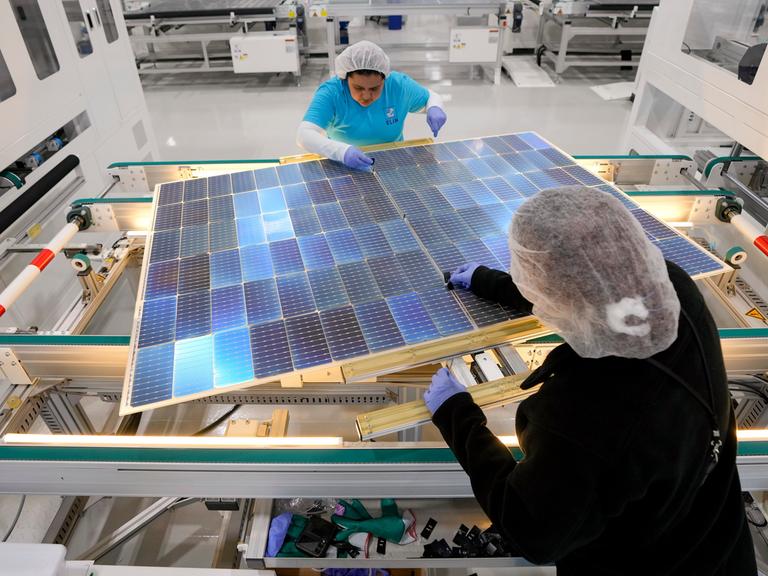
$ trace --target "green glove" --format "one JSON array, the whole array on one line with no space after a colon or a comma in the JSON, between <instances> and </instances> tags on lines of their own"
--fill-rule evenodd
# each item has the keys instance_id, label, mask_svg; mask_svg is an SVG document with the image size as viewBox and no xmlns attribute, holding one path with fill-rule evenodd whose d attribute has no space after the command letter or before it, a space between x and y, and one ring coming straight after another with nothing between
<instances>
[{"instance_id":1,"label":"green glove","mask_svg":"<svg viewBox=\"0 0 768 576\"><path fill-rule=\"evenodd\" d=\"M292 517L284 542L277 556L280 557L295 557L306 558L308 555L297 548L295 544L296 541L304 529L308 521L309 520L305 517L295 514Z\"/></svg>"},{"instance_id":2,"label":"green glove","mask_svg":"<svg viewBox=\"0 0 768 576\"><path fill-rule=\"evenodd\" d=\"M347 540L355 533L368 533L398 544L406 544L416 540L414 527L415 519L410 511L406 511L402 516L399 512L394 499L381 499L382 516L374 519L359 500L346 501L340 500L339 505L344 507L343 515L334 514L330 520L342 529L336 536L336 540L343 541Z\"/></svg>"}]
</instances>

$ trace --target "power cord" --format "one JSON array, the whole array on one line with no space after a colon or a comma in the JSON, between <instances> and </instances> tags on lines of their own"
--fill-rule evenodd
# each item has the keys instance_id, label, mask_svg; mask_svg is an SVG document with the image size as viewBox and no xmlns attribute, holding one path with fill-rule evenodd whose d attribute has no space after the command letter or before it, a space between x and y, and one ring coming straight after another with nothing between
<instances>
[{"instance_id":1,"label":"power cord","mask_svg":"<svg viewBox=\"0 0 768 576\"><path fill-rule=\"evenodd\" d=\"M1 542L6 542L10 537L18 522L25 504L26 499L26 495L22 495L17 511L13 520L7 532L3 538Z\"/></svg>"},{"instance_id":2,"label":"power cord","mask_svg":"<svg viewBox=\"0 0 768 576\"><path fill-rule=\"evenodd\" d=\"M212 422L199 430L191 436L201 436L206 434L216 428L234 414L237 410L241 408L241 405L236 405Z\"/></svg>"}]
</instances>

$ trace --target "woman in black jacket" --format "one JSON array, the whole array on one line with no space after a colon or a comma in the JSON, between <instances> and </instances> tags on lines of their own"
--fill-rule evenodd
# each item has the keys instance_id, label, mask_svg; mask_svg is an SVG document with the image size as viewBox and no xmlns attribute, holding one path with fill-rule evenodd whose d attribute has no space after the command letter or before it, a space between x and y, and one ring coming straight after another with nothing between
<instances>
[{"instance_id":1,"label":"woman in black jacket","mask_svg":"<svg viewBox=\"0 0 768 576\"><path fill-rule=\"evenodd\" d=\"M536 563L556 563L559 575L607 575L754 576L757 572L736 466L736 430L717 329L700 293L685 271L664 259L628 210L616 198L588 187L542 191L519 208L510 227L511 275L473 264L463 266L450 277L453 284L487 298L534 313L565 339L525 381L524 388L543 383L539 391L518 406L515 428L524 457L519 463L488 429L483 412L445 369L438 372L424 397L434 421L471 480L474 494L489 518L521 555Z\"/></svg>"}]
</instances>

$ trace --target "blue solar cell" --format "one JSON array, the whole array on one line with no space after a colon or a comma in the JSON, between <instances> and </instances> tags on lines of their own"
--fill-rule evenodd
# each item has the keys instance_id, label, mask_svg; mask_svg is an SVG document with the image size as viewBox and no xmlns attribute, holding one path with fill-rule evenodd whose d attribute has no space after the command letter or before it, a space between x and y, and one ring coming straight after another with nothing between
<instances>
[{"instance_id":1,"label":"blue solar cell","mask_svg":"<svg viewBox=\"0 0 768 576\"><path fill-rule=\"evenodd\" d=\"M130 402L131 406L139 406L170 399L172 395L174 358L174 343L161 345L137 350Z\"/></svg>"},{"instance_id":2,"label":"blue solar cell","mask_svg":"<svg viewBox=\"0 0 768 576\"><path fill-rule=\"evenodd\" d=\"M375 174L371 172L361 171L354 171L349 174L358 188L364 196L369 196L373 194L383 194L385 193Z\"/></svg>"},{"instance_id":3,"label":"blue solar cell","mask_svg":"<svg viewBox=\"0 0 768 576\"><path fill-rule=\"evenodd\" d=\"M416 146L414 147L410 147L406 149L407 151L419 165L433 164L437 162L435 154L431 147L428 148L423 146Z\"/></svg>"},{"instance_id":4,"label":"blue solar cell","mask_svg":"<svg viewBox=\"0 0 768 576\"><path fill-rule=\"evenodd\" d=\"M234 211L233 196L229 195L215 197L210 199L208 208L209 212L209 222L215 222L225 220L232 220L235 214ZM240 198L246 195L238 195L237 198Z\"/></svg>"},{"instance_id":5,"label":"blue solar cell","mask_svg":"<svg viewBox=\"0 0 768 576\"><path fill-rule=\"evenodd\" d=\"M184 227L202 224L207 224L208 216L208 200L198 200L200 201L188 202L184 202L182 210L182 224Z\"/></svg>"},{"instance_id":6,"label":"blue solar cell","mask_svg":"<svg viewBox=\"0 0 768 576\"><path fill-rule=\"evenodd\" d=\"M359 198L362 196L361 191L353 180L351 176L343 176L343 177L331 179L329 182L335 196L340 201L355 198Z\"/></svg>"},{"instance_id":7,"label":"blue solar cell","mask_svg":"<svg viewBox=\"0 0 768 576\"><path fill-rule=\"evenodd\" d=\"M348 228L349 224L339 204L334 202L332 203L319 204L315 208L322 230L327 232L344 228Z\"/></svg>"},{"instance_id":8,"label":"blue solar cell","mask_svg":"<svg viewBox=\"0 0 768 576\"><path fill-rule=\"evenodd\" d=\"M386 298L392 296L406 293L412 291L412 288L407 277L398 263L396 257L392 256L384 256L367 260L368 265L381 294Z\"/></svg>"},{"instance_id":9,"label":"blue solar cell","mask_svg":"<svg viewBox=\"0 0 768 576\"><path fill-rule=\"evenodd\" d=\"M566 166L564 169L568 174L576 178L581 183L587 186L598 186L603 185L606 183L591 172L580 166Z\"/></svg>"},{"instance_id":10,"label":"blue solar cell","mask_svg":"<svg viewBox=\"0 0 768 576\"><path fill-rule=\"evenodd\" d=\"M447 211L453 211L453 208L446 198L435 186L419 190L417 192L424 205L428 207L432 213Z\"/></svg>"},{"instance_id":11,"label":"blue solar cell","mask_svg":"<svg viewBox=\"0 0 768 576\"><path fill-rule=\"evenodd\" d=\"M150 263L147 275L146 288L144 298L148 300L173 296L177 293L179 264L178 260L164 262Z\"/></svg>"},{"instance_id":12,"label":"blue solar cell","mask_svg":"<svg viewBox=\"0 0 768 576\"><path fill-rule=\"evenodd\" d=\"M504 205L510 213L514 214L526 200L525 198L520 198L505 202Z\"/></svg>"},{"instance_id":13,"label":"blue solar cell","mask_svg":"<svg viewBox=\"0 0 768 576\"><path fill-rule=\"evenodd\" d=\"M379 225L375 224L368 224L353 228L353 233L360 247L364 257L368 258L391 255L393 251Z\"/></svg>"},{"instance_id":14,"label":"blue solar cell","mask_svg":"<svg viewBox=\"0 0 768 576\"><path fill-rule=\"evenodd\" d=\"M326 268L328 269L311 270L307 273L316 306L321 311L339 307L349 303L344 286L343 282L336 268Z\"/></svg>"},{"instance_id":15,"label":"blue solar cell","mask_svg":"<svg viewBox=\"0 0 768 576\"><path fill-rule=\"evenodd\" d=\"M177 229L181 226L182 205L181 203L158 207L154 225L154 231L172 230Z\"/></svg>"},{"instance_id":16,"label":"blue solar cell","mask_svg":"<svg viewBox=\"0 0 768 576\"><path fill-rule=\"evenodd\" d=\"M460 251L466 262L476 262L494 269L501 269L502 265L480 239L472 238L457 243L455 247Z\"/></svg>"},{"instance_id":17,"label":"blue solar cell","mask_svg":"<svg viewBox=\"0 0 768 576\"><path fill-rule=\"evenodd\" d=\"M513 134L506 135L499 137L514 150L517 151L530 150L532 147L524 141L518 136Z\"/></svg>"},{"instance_id":18,"label":"blue solar cell","mask_svg":"<svg viewBox=\"0 0 768 576\"><path fill-rule=\"evenodd\" d=\"M207 178L199 178L185 181L184 186L184 202L189 202L206 198L208 194L207 189Z\"/></svg>"},{"instance_id":19,"label":"blue solar cell","mask_svg":"<svg viewBox=\"0 0 768 576\"><path fill-rule=\"evenodd\" d=\"M232 186L230 174L225 174L223 175L214 176L208 178L208 196L212 198L232 194Z\"/></svg>"},{"instance_id":20,"label":"blue solar cell","mask_svg":"<svg viewBox=\"0 0 768 576\"><path fill-rule=\"evenodd\" d=\"M501 137L496 136L490 137L482 138L482 141L488 146L497 154L501 154L514 152L516 150L504 142L504 141Z\"/></svg>"},{"instance_id":21,"label":"blue solar cell","mask_svg":"<svg viewBox=\"0 0 768 576\"><path fill-rule=\"evenodd\" d=\"M435 214L434 218L451 242L458 242L474 235L473 231L467 225L454 210L450 212L443 212ZM427 251L431 254L435 247L432 247Z\"/></svg>"},{"instance_id":22,"label":"blue solar cell","mask_svg":"<svg viewBox=\"0 0 768 576\"><path fill-rule=\"evenodd\" d=\"M283 190L283 194L285 198L285 203L289 209L296 209L304 207L311 207L312 204L306 184L302 183L286 186Z\"/></svg>"},{"instance_id":23,"label":"blue solar cell","mask_svg":"<svg viewBox=\"0 0 768 576\"><path fill-rule=\"evenodd\" d=\"M459 215L479 238L496 235L501 231L506 231L499 228L495 221L489 217L486 211L481 207L477 206L472 208L466 208L458 211Z\"/></svg>"},{"instance_id":24,"label":"blue solar cell","mask_svg":"<svg viewBox=\"0 0 768 576\"><path fill-rule=\"evenodd\" d=\"M521 154L508 154L500 157L512 167L519 172L524 172L524 173L537 171L538 169L535 165L530 162L526 157Z\"/></svg>"},{"instance_id":25,"label":"blue solar cell","mask_svg":"<svg viewBox=\"0 0 768 576\"><path fill-rule=\"evenodd\" d=\"M479 180L474 181L462 184L462 188L466 191L477 204L484 205L495 204L499 202L499 198Z\"/></svg>"},{"instance_id":26,"label":"blue solar cell","mask_svg":"<svg viewBox=\"0 0 768 576\"><path fill-rule=\"evenodd\" d=\"M250 336L248 327L244 327L222 332L218 332L214 336L214 386L218 388L229 386L252 380L254 375L251 353Z\"/></svg>"},{"instance_id":27,"label":"blue solar cell","mask_svg":"<svg viewBox=\"0 0 768 576\"><path fill-rule=\"evenodd\" d=\"M244 283L244 290L247 320L249 325L257 325L282 318L282 313L276 281L272 278Z\"/></svg>"},{"instance_id":28,"label":"blue solar cell","mask_svg":"<svg viewBox=\"0 0 768 576\"><path fill-rule=\"evenodd\" d=\"M541 190L553 188L557 188L559 186L557 181L550 175L545 172L535 172L526 174L527 178L536 186Z\"/></svg>"},{"instance_id":29,"label":"blue solar cell","mask_svg":"<svg viewBox=\"0 0 768 576\"><path fill-rule=\"evenodd\" d=\"M311 182L307 184L308 193L313 204L318 205L327 203L336 202L337 199L328 181L324 180L323 181Z\"/></svg>"},{"instance_id":30,"label":"blue solar cell","mask_svg":"<svg viewBox=\"0 0 768 576\"><path fill-rule=\"evenodd\" d=\"M270 250L268 244L255 245L245 246L240 249L241 268L244 282L273 278L274 274Z\"/></svg>"},{"instance_id":31,"label":"blue solar cell","mask_svg":"<svg viewBox=\"0 0 768 576\"><path fill-rule=\"evenodd\" d=\"M391 297L386 300L398 328L407 344L414 344L437 338L441 335L432 321L427 311L419 298L418 294L412 293Z\"/></svg>"},{"instance_id":32,"label":"blue solar cell","mask_svg":"<svg viewBox=\"0 0 768 576\"><path fill-rule=\"evenodd\" d=\"M287 208L281 187L274 187L259 190L258 193L262 213L268 213L281 211L285 211Z\"/></svg>"},{"instance_id":33,"label":"blue solar cell","mask_svg":"<svg viewBox=\"0 0 768 576\"><path fill-rule=\"evenodd\" d=\"M462 159L473 158L477 156L469 149L465 143L456 141L454 142L448 142L443 145L457 158Z\"/></svg>"},{"instance_id":34,"label":"blue solar cell","mask_svg":"<svg viewBox=\"0 0 768 576\"><path fill-rule=\"evenodd\" d=\"M318 312L286 319L285 323L289 346L295 369L302 369L329 363L332 359L323 331Z\"/></svg>"},{"instance_id":35,"label":"blue solar cell","mask_svg":"<svg viewBox=\"0 0 768 576\"><path fill-rule=\"evenodd\" d=\"M556 181L559 186L573 186L581 184L578 180L566 172L559 168L554 168L545 171L545 173L555 181Z\"/></svg>"},{"instance_id":36,"label":"blue solar cell","mask_svg":"<svg viewBox=\"0 0 768 576\"><path fill-rule=\"evenodd\" d=\"M499 177L490 178L483 181L484 185L491 190L494 195L499 199L505 202L513 200L521 199L522 195L518 192L504 179ZM525 178L520 175L513 175L513 177L519 176Z\"/></svg>"},{"instance_id":37,"label":"blue solar cell","mask_svg":"<svg viewBox=\"0 0 768 576\"><path fill-rule=\"evenodd\" d=\"M551 145L536 134L532 132L518 134L520 139L533 148L537 150L542 149L551 148Z\"/></svg>"},{"instance_id":38,"label":"blue solar cell","mask_svg":"<svg viewBox=\"0 0 768 576\"><path fill-rule=\"evenodd\" d=\"M475 179L473 173L460 162L447 162L440 165L446 176L448 182L467 182Z\"/></svg>"},{"instance_id":39,"label":"blue solar cell","mask_svg":"<svg viewBox=\"0 0 768 576\"><path fill-rule=\"evenodd\" d=\"M295 236L288 211L282 211L262 214L262 219L265 233L269 242L274 242L291 238Z\"/></svg>"},{"instance_id":40,"label":"blue solar cell","mask_svg":"<svg viewBox=\"0 0 768 576\"><path fill-rule=\"evenodd\" d=\"M521 175L515 175L507 176L505 179L518 193L525 197L529 197L537 193L539 190L533 183L524 176L520 174Z\"/></svg>"},{"instance_id":41,"label":"blue solar cell","mask_svg":"<svg viewBox=\"0 0 768 576\"><path fill-rule=\"evenodd\" d=\"M420 246L418 242L408 226L401 220L389 220L381 224L382 231L386 237L389 244L395 253L399 253L420 250Z\"/></svg>"},{"instance_id":42,"label":"blue solar cell","mask_svg":"<svg viewBox=\"0 0 768 576\"><path fill-rule=\"evenodd\" d=\"M180 397L210 390L213 386L213 339L211 335L177 341L175 347L173 393L173 397Z\"/></svg>"},{"instance_id":43,"label":"blue solar cell","mask_svg":"<svg viewBox=\"0 0 768 576\"><path fill-rule=\"evenodd\" d=\"M392 168L390 169L382 169L377 171L377 175L383 186L387 191L391 192L397 190L408 188L404 173L397 168Z\"/></svg>"},{"instance_id":44,"label":"blue solar cell","mask_svg":"<svg viewBox=\"0 0 768 576\"><path fill-rule=\"evenodd\" d=\"M364 200L360 198L354 198L352 199L340 201L340 205L345 216L351 228L357 226L375 222L373 216Z\"/></svg>"},{"instance_id":45,"label":"blue solar cell","mask_svg":"<svg viewBox=\"0 0 768 576\"><path fill-rule=\"evenodd\" d=\"M351 306L320 312L320 318L322 327L332 358L336 361L360 356L368 354L368 349L362 332Z\"/></svg>"},{"instance_id":46,"label":"blue solar cell","mask_svg":"<svg viewBox=\"0 0 768 576\"><path fill-rule=\"evenodd\" d=\"M520 155L524 157L539 170L545 170L550 169L555 167L554 163L550 161L547 157L541 154L540 152L532 150L533 151L528 151L520 152Z\"/></svg>"},{"instance_id":47,"label":"blue solar cell","mask_svg":"<svg viewBox=\"0 0 768 576\"><path fill-rule=\"evenodd\" d=\"M242 279L239 250L234 250L218 252L211 255L211 287L218 288L242 283Z\"/></svg>"},{"instance_id":48,"label":"blue solar cell","mask_svg":"<svg viewBox=\"0 0 768 576\"><path fill-rule=\"evenodd\" d=\"M160 186L158 205L161 206L176 204L182 202L183 196L183 182L172 182Z\"/></svg>"},{"instance_id":49,"label":"blue solar cell","mask_svg":"<svg viewBox=\"0 0 768 576\"><path fill-rule=\"evenodd\" d=\"M357 319L368 347L373 352L387 350L404 346L405 342L392 315L388 306L383 300L359 305L354 308Z\"/></svg>"},{"instance_id":50,"label":"blue solar cell","mask_svg":"<svg viewBox=\"0 0 768 576\"><path fill-rule=\"evenodd\" d=\"M338 266L338 270L344 284L347 295L351 303L355 305L366 302L381 299L381 295L379 291L375 280L369 267L366 262L353 262Z\"/></svg>"},{"instance_id":51,"label":"blue solar cell","mask_svg":"<svg viewBox=\"0 0 768 576\"><path fill-rule=\"evenodd\" d=\"M447 145L443 143L441 143L430 146L430 150L433 152L436 159L441 162L456 160L456 156L452 153Z\"/></svg>"},{"instance_id":52,"label":"blue solar cell","mask_svg":"<svg viewBox=\"0 0 768 576\"><path fill-rule=\"evenodd\" d=\"M330 268L334 266L334 259L329 248L324 235L307 236L298 238L298 242L303 261L307 270L326 268Z\"/></svg>"},{"instance_id":53,"label":"blue solar cell","mask_svg":"<svg viewBox=\"0 0 768 576\"><path fill-rule=\"evenodd\" d=\"M281 320L266 324L250 327L251 355L255 377L262 378L284 374L294 371L285 328L285 323Z\"/></svg>"},{"instance_id":54,"label":"blue solar cell","mask_svg":"<svg viewBox=\"0 0 768 576\"><path fill-rule=\"evenodd\" d=\"M240 246L265 243L267 239L261 216L256 216L248 218L236 220L237 228L237 237Z\"/></svg>"},{"instance_id":55,"label":"blue solar cell","mask_svg":"<svg viewBox=\"0 0 768 576\"><path fill-rule=\"evenodd\" d=\"M210 266L208 254L201 254L189 258L185 258L180 261L179 268L178 293L180 294L202 290L208 290L210 283Z\"/></svg>"},{"instance_id":56,"label":"blue solar cell","mask_svg":"<svg viewBox=\"0 0 768 576\"><path fill-rule=\"evenodd\" d=\"M411 219L410 221L412 227L421 241L427 249L427 251L434 247L450 243L448 236L444 233L442 228L438 222L430 216Z\"/></svg>"},{"instance_id":57,"label":"blue solar cell","mask_svg":"<svg viewBox=\"0 0 768 576\"><path fill-rule=\"evenodd\" d=\"M550 160L554 165L563 167L566 166L570 166L574 164L574 160L568 157L557 150L553 148L541 149L540 153Z\"/></svg>"},{"instance_id":58,"label":"blue solar cell","mask_svg":"<svg viewBox=\"0 0 768 576\"><path fill-rule=\"evenodd\" d=\"M428 175L424 170L417 166L411 166L413 167L401 168L405 182L408 188L415 189L425 188L432 184L432 182Z\"/></svg>"},{"instance_id":59,"label":"blue solar cell","mask_svg":"<svg viewBox=\"0 0 768 576\"><path fill-rule=\"evenodd\" d=\"M467 261L465 257L464 257L453 244L439 247L430 251L430 257L433 259L443 272L452 272Z\"/></svg>"},{"instance_id":60,"label":"blue solar cell","mask_svg":"<svg viewBox=\"0 0 768 576\"><path fill-rule=\"evenodd\" d=\"M277 279L277 288L279 295L279 300L283 315L286 318L297 316L314 311L316 308L309 282L306 274L302 272L285 276L279 276Z\"/></svg>"},{"instance_id":61,"label":"blue solar cell","mask_svg":"<svg viewBox=\"0 0 768 576\"><path fill-rule=\"evenodd\" d=\"M596 187L596 189L609 194L620 200L625 207L630 210L638 209L638 205L626 195L609 185L605 184Z\"/></svg>"},{"instance_id":62,"label":"blue solar cell","mask_svg":"<svg viewBox=\"0 0 768 576\"><path fill-rule=\"evenodd\" d=\"M289 274L303 271L305 268L301 256L297 241L296 239L289 239L269 244L273 267L276 274L279 275Z\"/></svg>"},{"instance_id":63,"label":"blue solar cell","mask_svg":"<svg viewBox=\"0 0 768 576\"><path fill-rule=\"evenodd\" d=\"M433 164L422 167L425 178L427 178L432 186L437 186L442 184L451 183L452 181L448 173L443 168L444 164ZM467 168L468 173L472 173Z\"/></svg>"},{"instance_id":64,"label":"blue solar cell","mask_svg":"<svg viewBox=\"0 0 768 576\"><path fill-rule=\"evenodd\" d=\"M176 317L177 299L174 297L169 297L146 302L143 307L138 343L138 348L143 348L173 341L175 336L174 327Z\"/></svg>"},{"instance_id":65,"label":"blue solar cell","mask_svg":"<svg viewBox=\"0 0 768 576\"><path fill-rule=\"evenodd\" d=\"M454 209L466 208L476 206L476 202L472 198L459 184L440 185L438 188Z\"/></svg>"},{"instance_id":66,"label":"blue solar cell","mask_svg":"<svg viewBox=\"0 0 768 576\"><path fill-rule=\"evenodd\" d=\"M414 190L407 189L394 192L392 194L395 203L403 215L410 217L415 217L427 215L429 214L429 210L422 202L417 194Z\"/></svg>"},{"instance_id":67,"label":"blue solar cell","mask_svg":"<svg viewBox=\"0 0 768 576\"><path fill-rule=\"evenodd\" d=\"M474 328L466 313L461 308L451 292L444 287L440 287L420 294L419 296L420 300L439 332L441 336L447 336L471 330Z\"/></svg>"},{"instance_id":68,"label":"blue solar cell","mask_svg":"<svg viewBox=\"0 0 768 576\"><path fill-rule=\"evenodd\" d=\"M494 302L480 298L470 291L459 289L452 291L458 297L469 316L476 326L483 327L505 321L509 319L509 314L498 304Z\"/></svg>"},{"instance_id":69,"label":"blue solar cell","mask_svg":"<svg viewBox=\"0 0 768 576\"><path fill-rule=\"evenodd\" d=\"M211 332L211 295L208 290L204 290L180 295L178 299L178 310L176 320L176 339L178 340L206 335Z\"/></svg>"},{"instance_id":70,"label":"blue solar cell","mask_svg":"<svg viewBox=\"0 0 768 576\"><path fill-rule=\"evenodd\" d=\"M253 172L255 180L255 185L259 190L278 186L280 183L275 168L269 167L267 168L258 169Z\"/></svg>"},{"instance_id":71,"label":"blue solar cell","mask_svg":"<svg viewBox=\"0 0 768 576\"><path fill-rule=\"evenodd\" d=\"M182 232L180 244L180 255L182 258L202 254L209 252L209 238L207 225L198 225L196 226L185 227L180 231Z\"/></svg>"},{"instance_id":72,"label":"blue solar cell","mask_svg":"<svg viewBox=\"0 0 768 576\"><path fill-rule=\"evenodd\" d=\"M326 179L326 175L321 163L316 161L304 162L299 164L303 179L306 182Z\"/></svg>"},{"instance_id":73,"label":"blue solar cell","mask_svg":"<svg viewBox=\"0 0 768 576\"><path fill-rule=\"evenodd\" d=\"M484 206L483 209L486 213L495 223L498 229L503 232L508 230L512 219L512 213L502 203L490 206ZM489 234L485 234L480 237L485 238Z\"/></svg>"},{"instance_id":74,"label":"blue solar cell","mask_svg":"<svg viewBox=\"0 0 768 576\"><path fill-rule=\"evenodd\" d=\"M367 194L364 199L373 217L376 222L382 222L399 217L399 213L393 203L386 196L371 196Z\"/></svg>"},{"instance_id":75,"label":"blue solar cell","mask_svg":"<svg viewBox=\"0 0 768 576\"><path fill-rule=\"evenodd\" d=\"M298 183L303 181L303 179L300 168L297 164L288 164L286 165L281 165L275 169L277 173L281 185L284 186Z\"/></svg>"},{"instance_id":76,"label":"blue solar cell","mask_svg":"<svg viewBox=\"0 0 768 576\"><path fill-rule=\"evenodd\" d=\"M441 271L437 269L432 261L427 257L425 253L418 251L399 254L396 257L400 265L414 290L418 292L425 291L436 287L440 287L444 285L444 279Z\"/></svg>"},{"instance_id":77,"label":"blue solar cell","mask_svg":"<svg viewBox=\"0 0 768 576\"><path fill-rule=\"evenodd\" d=\"M153 235L150 261L156 262L175 259L179 257L180 241L180 231L179 229L162 232L157 232Z\"/></svg>"},{"instance_id":78,"label":"blue solar cell","mask_svg":"<svg viewBox=\"0 0 768 576\"><path fill-rule=\"evenodd\" d=\"M352 171L344 166L342 163L329 160L321 160L320 163L327 177L330 178L347 175L351 173Z\"/></svg>"},{"instance_id":79,"label":"blue solar cell","mask_svg":"<svg viewBox=\"0 0 768 576\"><path fill-rule=\"evenodd\" d=\"M335 230L327 233L326 238L332 254L336 263L341 264L359 261L363 259L362 253L350 229L343 229L341 230Z\"/></svg>"},{"instance_id":80,"label":"blue solar cell","mask_svg":"<svg viewBox=\"0 0 768 576\"><path fill-rule=\"evenodd\" d=\"M311 205L299 208L289 210L290 217L294 232L297 237L313 235L322 232L322 228L314 208Z\"/></svg>"},{"instance_id":81,"label":"blue solar cell","mask_svg":"<svg viewBox=\"0 0 768 576\"><path fill-rule=\"evenodd\" d=\"M213 289L211 294L212 310L212 328L214 332L242 326L245 326L247 322L244 297L243 292L243 284Z\"/></svg>"},{"instance_id":82,"label":"blue solar cell","mask_svg":"<svg viewBox=\"0 0 768 576\"><path fill-rule=\"evenodd\" d=\"M231 174L232 180L233 191L236 195L243 192L251 191L256 189L256 184L253 171L242 172Z\"/></svg>"},{"instance_id":83,"label":"blue solar cell","mask_svg":"<svg viewBox=\"0 0 768 576\"><path fill-rule=\"evenodd\" d=\"M477 157L486 157L495 156L496 152L482 139L463 140L463 144L474 153Z\"/></svg>"},{"instance_id":84,"label":"blue solar cell","mask_svg":"<svg viewBox=\"0 0 768 576\"><path fill-rule=\"evenodd\" d=\"M505 156L506 157L494 156L484 158L484 160L491 168L495 173L501 176L518 173L520 171L513 165L512 165L508 159L509 155Z\"/></svg>"},{"instance_id":85,"label":"blue solar cell","mask_svg":"<svg viewBox=\"0 0 768 576\"><path fill-rule=\"evenodd\" d=\"M234 205L236 216L239 218L245 218L254 216L258 216L261 212L261 208L259 200L259 192L257 191L250 192L239 194L234 196Z\"/></svg>"},{"instance_id":86,"label":"blue solar cell","mask_svg":"<svg viewBox=\"0 0 768 576\"><path fill-rule=\"evenodd\" d=\"M661 251L666 259L673 262L682 268L690 275L695 275L715 272L723 269L723 265L716 260L707 253L698 248L683 237L678 236L676 237L663 239L654 241Z\"/></svg>"},{"instance_id":87,"label":"blue solar cell","mask_svg":"<svg viewBox=\"0 0 768 576\"><path fill-rule=\"evenodd\" d=\"M233 219L211 223L209 227L209 247L211 252L215 252L225 250L236 248L238 244L237 229L236 223Z\"/></svg>"},{"instance_id":88,"label":"blue solar cell","mask_svg":"<svg viewBox=\"0 0 768 576\"><path fill-rule=\"evenodd\" d=\"M505 235L499 235L501 236L487 237L482 240L485 245L491 252L498 262L502 265L501 270L507 271L510 260L510 254L508 241L508 237Z\"/></svg>"},{"instance_id":89,"label":"blue solar cell","mask_svg":"<svg viewBox=\"0 0 768 576\"><path fill-rule=\"evenodd\" d=\"M486 163L484 159L474 158L466 159L461 161L470 171L476 178L483 178L495 176L496 172Z\"/></svg>"},{"instance_id":90,"label":"blue solar cell","mask_svg":"<svg viewBox=\"0 0 768 576\"><path fill-rule=\"evenodd\" d=\"M648 213L640 209L636 209L631 211L633 215L638 221L648 235L655 239L662 239L678 236L677 232L660 221Z\"/></svg>"}]
</instances>

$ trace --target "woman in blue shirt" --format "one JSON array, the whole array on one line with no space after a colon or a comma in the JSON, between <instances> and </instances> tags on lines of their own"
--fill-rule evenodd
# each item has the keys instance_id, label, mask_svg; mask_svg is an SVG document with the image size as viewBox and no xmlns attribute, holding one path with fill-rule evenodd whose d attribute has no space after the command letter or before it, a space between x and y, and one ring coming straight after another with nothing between
<instances>
[{"instance_id":1,"label":"woman in blue shirt","mask_svg":"<svg viewBox=\"0 0 768 576\"><path fill-rule=\"evenodd\" d=\"M337 77L327 81L318 88L298 130L297 143L306 150L343 163L352 169L369 170L374 161L357 147L402 141L404 121L409 112L426 111L427 122L435 138L447 119L440 96L425 88L403 73L391 72L389 58L380 47L371 42L361 41L345 49L336 59Z\"/></svg>"}]
</instances>

